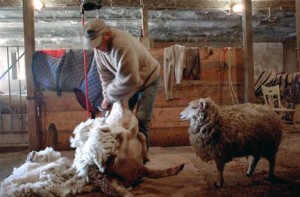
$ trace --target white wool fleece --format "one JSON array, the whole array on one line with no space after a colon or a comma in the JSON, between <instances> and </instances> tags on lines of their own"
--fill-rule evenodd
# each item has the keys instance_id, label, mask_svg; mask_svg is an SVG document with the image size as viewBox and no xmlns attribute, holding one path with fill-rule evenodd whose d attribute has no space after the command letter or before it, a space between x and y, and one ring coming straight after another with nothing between
<instances>
[{"instance_id":1,"label":"white wool fleece","mask_svg":"<svg viewBox=\"0 0 300 197\"><path fill-rule=\"evenodd\" d=\"M85 177L87 173L88 166L94 164L98 167L101 172L104 172L107 160L112 156L119 154L123 146L127 146L126 140L126 136L130 135L132 130L134 131L134 136L137 135L138 129L138 120L132 113L129 109L127 100L123 102L116 102L114 103L110 114L105 123L103 121L103 117L98 117L94 119L89 119L85 122L80 123L75 129L73 133L75 138L70 137L71 147L76 148L75 158L73 163L73 167L75 167L79 176ZM123 136L123 140L121 143L118 136Z\"/></svg>"},{"instance_id":2,"label":"white wool fleece","mask_svg":"<svg viewBox=\"0 0 300 197\"><path fill-rule=\"evenodd\" d=\"M75 169L71 167L72 161L65 157L61 157L59 152L55 151L51 148L45 148L47 149L37 152L34 151L29 154L26 162L19 167L14 169L13 173L8 177L1 183L0 192L0 197L12 197L33 196L54 197L58 196L63 197L78 194L82 192L86 184L85 179L78 176Z\"/></svg>"},{"instance_id":3,"label":"white wool fleece","mask_svg":"<svg viewBox=\"0 0 300 197\"><path fill-rule=\"evenodd\" d=\"M74 130L75 137L70 139L72 148L76 148L75 158L73 163L73 167L75 167L79 176L86 176L88 165L96 164L101 172L103 172L105 168L105 163L109 157L117 154L117 149L119 146L119 142L116 136L123 133L128 131L117 124L113 125L103 124L103 118L97 118L95 119L90 119L85 122L80 123Z\"/></svg>"}]
</instances>

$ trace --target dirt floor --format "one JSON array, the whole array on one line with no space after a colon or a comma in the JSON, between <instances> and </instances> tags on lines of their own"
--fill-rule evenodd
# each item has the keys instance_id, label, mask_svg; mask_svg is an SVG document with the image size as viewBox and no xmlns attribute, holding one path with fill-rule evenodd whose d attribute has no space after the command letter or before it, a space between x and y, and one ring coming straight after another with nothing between
<instances>
[{"instance_id":1,"label":"dirt floor","mask_svg":"<svg viewBox=\"0 0 300 197\"><path fill-rule=\"evenodd\" d=\"M243 158L237 159L229 163L225 167L224 175L225 183L224 188L214 189L213 184L216 178L216 168L214 162L206 163L197 158L191 147L151 147L150 150L151 161L147 164L158 168L169 167L181 163L186 163L183 171L176 176L169 177L158 179L146 179L134 188L130 190L134 196L147 197L152 197L156 196L163 197L190 197L215 196L258 197L293 197L300 196L300 124L297 129L287 126L284 131L284 135L277 158L275 173L278 178L272 183L264 179L268 172L268 163L265 159L261 159L252 178L247 178L246 173L248 165L248 158ZM0 181L10 174L13 168L18 166L24 162L27 155L25 152L20 152L16 153L10 153L0 154ZM79 196L83 197L100 197L105 195L99 193L93 193ZM61 153L65 156L73 157L74 152L69 151Z\"/></svg>"}]
</instances>

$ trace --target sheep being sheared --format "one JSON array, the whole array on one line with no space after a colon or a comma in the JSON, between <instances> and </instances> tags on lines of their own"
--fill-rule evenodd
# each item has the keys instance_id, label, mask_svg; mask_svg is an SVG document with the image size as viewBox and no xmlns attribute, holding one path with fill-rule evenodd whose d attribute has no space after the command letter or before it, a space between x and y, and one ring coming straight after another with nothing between
<instances>
[{"instance_id":1,"label":"sheep being sheared","mask_svg":"<svg viewBox=\"0 0 300 197\"><path fill-rule=\"evenodd\" d=\"M137 181L144 177L157 178L174 175L183 169L184 164L179 165L168 169L158 170L151 169L142 163L148 160L146 140L143 134L139 132L137 119L129 109L127 103L128 102L118 102L114 103L111 113L104 124L102 118L97 118L93 120L89 120L80 124L75 128L74 133L75 137L71 139L71 146L76 148L76 152L73 167L74 165L80 175L86 177L92 185L100 188L102 192L110 196L131 196L131 193L125 188L133 185Z\"/></svg>"},{"instance_id":2,"label":"sheep being sheared","mask_svg":"<svg viewBox=\"0 0 300 197\"><path fill-rule=\"evenodd\" d=\"M274 172L276 156L281 140L282 135L280 119L277 114L265 106L257 104L243 104L227 107L220 109L211 98L202 98L189 103L188 107L183 110L180 115L181 120L190 120L189 135L190 142L197 154L202 160L206 161L214 160L216 164L218 172L218 182L214 185L222 187L224 182L223 171L226 163L230 161L234 158L251 155L253 157L249 165L247 176L251 176L260 158L263 157L269 161L269 171L268 178L272 179L274 175Z\"/></svg>"}]
</instances>

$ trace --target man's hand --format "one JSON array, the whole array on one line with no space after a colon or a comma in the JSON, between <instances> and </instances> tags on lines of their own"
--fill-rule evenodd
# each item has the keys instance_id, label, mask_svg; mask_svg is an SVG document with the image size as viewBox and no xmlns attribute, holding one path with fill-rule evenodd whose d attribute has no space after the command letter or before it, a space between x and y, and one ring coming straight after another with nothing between
<instances>
[{"instance_id":1,"label":"man's hand","mask_svg":"<svg viewBox=\"0 0 300 197\"><path fill-rule=\"evenodd\" d=\"M102 102L101 104L101 108L104 110L109 110L110 109L112 105L111 101L107 98L105 97Z\"/></svg>"}]
</instances>

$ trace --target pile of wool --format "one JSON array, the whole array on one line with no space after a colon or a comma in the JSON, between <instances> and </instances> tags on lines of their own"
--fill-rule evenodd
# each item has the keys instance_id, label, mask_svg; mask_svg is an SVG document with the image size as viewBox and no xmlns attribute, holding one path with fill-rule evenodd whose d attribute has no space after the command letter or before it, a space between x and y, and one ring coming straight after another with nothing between
<instances>
[{"instance_id":1,"label":"pile of wool","mask_svg":"<svg viewBox=\"0 0 300 197\"><path fill-rule=\"evenodd\" d=\"M73 167L75 167L79 176L85 177L87 173L88 166L95 164L98 168L100 172L104 172L106 162L109 158L117 155L120 144L119 136L130 131L123 127L119 124L108 124L104 123L102 116L94 119L89 119L85 122L80 123L75 129L73 133L74 137L70 137L71 147L76 148L75 158L73 163Z\"/></svg>"},{"instance_id":2,"label":"pile of wool","mask_svg":"<svg viewBox=\"0 0 300 197\"><path fill-rule=\"evenodd\" d=\"M72 167L72 160L65 157L61 157L60 152L54 151L52 147L48 147L43 150L38 152L34 151L30 152L27 158L26 162L19 167L14 169L12 174L8 177L1 183L0 192L0 197L12 197L33 196L54 197L58 196L62 197L66 196L73 195L84 192L85 187L86 183L84 178L79 177L76 173L76 169Z\"/></svg>"}]
</instances>

